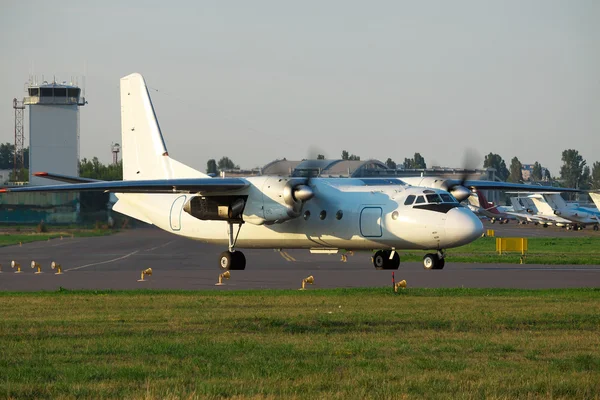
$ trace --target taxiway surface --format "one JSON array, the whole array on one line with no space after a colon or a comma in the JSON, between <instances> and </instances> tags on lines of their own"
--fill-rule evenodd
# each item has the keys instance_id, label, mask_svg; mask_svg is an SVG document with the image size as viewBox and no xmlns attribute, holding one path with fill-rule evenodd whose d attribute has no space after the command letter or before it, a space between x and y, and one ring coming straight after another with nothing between
<instances>
[{"instance_id":1,"label":"taxiway surface","mask_svg":"<svg viewBox=\"0 0 600 400\"><path fill-rule=\"evenodd\" d=\"M172 235L154 228L125 231L111 236L88 238L68 238L0 248L0 262L4 269L0 276L0 291L27 291L67 289L138 289L143 288L166 289L214 289L218 290L267 288L288 289L299 288L302 279L310 275L315 277L314 288L369 287L391 286L391 271L375 271L370 260L370 253L359 253L349 257L347 262L340 262L340 255L315 255L306 250L291 250L280 252L269 250L243 250L247 259L246 271L231 271L232 276L224 286L215 286L220 271L217 265L218 256L224 250L221 246L209 245ZM545 288L600 287L600 266L563 266L453 263L449 258L443 271L425 271L420 262L402 263L399 270L395 272L396 280L406 279L411 287L454 287ZM496 235L513 236L513 229L521 236L580 236L594 234L589 230L581 232L569 232L555 228L535 228L506 225L490 225L485 228L496 229ZM60 262L65 273L57 276L50 268L51 261ZM138 282L142 270L152 268L154 274L143 282ZM22 264L22 274L16 274L9 266L12 259ZM42 265L44 273L36 275L30 265L33 259Z\"/></svg>"}]
</instances>

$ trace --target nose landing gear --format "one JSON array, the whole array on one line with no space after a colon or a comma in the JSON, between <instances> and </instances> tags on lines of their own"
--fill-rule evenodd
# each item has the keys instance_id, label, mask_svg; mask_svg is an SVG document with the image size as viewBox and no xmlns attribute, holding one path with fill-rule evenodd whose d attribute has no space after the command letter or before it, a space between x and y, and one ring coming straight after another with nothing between
<instances>
[{"instance_id":1,"label":"nose landing gear","mask_svg":"<svg viewBox=\"0 0 600 400\"><path fill-rule=\"evenodd\" d=\"M378 250L372 258L373 263L374 267L378 270L391 270L389 269L398 270L400 263L400 258L398 254L395 250L391 251L387 250Z\"/></svg>"},{"instance_id":2,"label":"nose landing gear","mask_svg":"<svg viewBox=\"0 0 600 400\"><path fill-rule=\"evenodd\" d=\"M427 254L423 257L423 261L424 269L428 270L439 269L443 269L445 265L445 257L443 251L440 251L436 254L430 254L432 253Z\"/></svg>"}]
</instances>

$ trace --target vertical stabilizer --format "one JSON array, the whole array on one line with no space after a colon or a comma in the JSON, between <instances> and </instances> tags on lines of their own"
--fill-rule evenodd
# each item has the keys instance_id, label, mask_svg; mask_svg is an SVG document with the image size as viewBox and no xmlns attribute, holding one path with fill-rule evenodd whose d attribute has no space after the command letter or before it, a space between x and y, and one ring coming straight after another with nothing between
<instances>
[{"instance_id":1,"label":"vertical stabilizer","mask_svg":"<svg viewBox=\"0 0 600 400\"><path fill-rule=\"evenodd\" d=\"M590 192L589 194L592 200L598 209L599 211L600 209L600 192Z\"/></svg>"},{"instance_id":2,"label":"vertical stabilizer","mask_svg":"<svg viewBox=\"0 0 600 400\"><path fill-rule=\"evenodd\" d=\"M170 158L160 129L144 78L139 73L134 73L120 79L121 113L122 146L123 158L123 180L132 180L165 179L178 178L204 178L208 176Z\"/></svg>"},{"instance_id":3,"label":"vertical stabilizer","mask_svg":"<svg viewBox=\"0 0 600 400\"><path fill-rule=\"evenodd\" d=\"M554 215L554 211L551 206L547 203L541 195L531 195L533 196L529 196L529 197L533 202L539 213L543 215Z\"/></svg>"},{"instance_id":4,"label":"vertical stabilizer","mask_svg":"<svg viewBox=\"0 0 600 400\"><path fill-rule=\"evenodd\" d=\"M553 210L560 211L565 211L568 207L565 201L561 196L560 194L556 193L546 193L542 195L546 201L550 206Z\"/></svg>"}]
</instances>

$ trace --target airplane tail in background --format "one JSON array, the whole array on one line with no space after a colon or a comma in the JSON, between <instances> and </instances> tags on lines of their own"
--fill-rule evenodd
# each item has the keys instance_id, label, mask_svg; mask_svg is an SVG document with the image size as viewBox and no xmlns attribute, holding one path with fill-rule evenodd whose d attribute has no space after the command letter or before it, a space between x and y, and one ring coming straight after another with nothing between
<instances>
[{"instance_id":1,"label":"airplane tail in background","mask_svg":"<svg viewBox=\"0 0 600 400\"><path fill-rule=\"evenodd\" d=\"M519 198L515 197L511 197L510 200L514 211L519 212L525 211L525 210L522 204L520 203Z\"/></svg>"},{"instance_id":2,"label":"airplane tail in background","mask_svg":"<svg viewBox=\"0 0 600 400\"><path fill-rule=\"evenodd\" d=\"M600 209L600 192L590 192L589 194L592 200L598 209L599 211Z\"/></svg>"},{"instance_id":3,"label":"airplane tail in background","mask_svg":"<svg viewBox=\"0 0 600 400\"><path fill-rule=\"evenodd\" d=\"M121 119L123 163L123 180L140 180L186 178L209 178L207 175L170 158L160 129L144 78L139 73L134 73L120 79L121 113Z\"/></svg>"},{"instance_id":4,"label":"airplane tail in background","mask_svg":"<svg viewBox=\"0 0 600 400\"><path fill-rule=\"evenodd\" d=\"M543 214L544 215L554 215L554 209L547 203L542 195L532 195L528 197L533 201L533 202L539 213Z\"/></svg>"},{"instance_id":5,"label":"airplane tail in background","mask_svg":"<svg viewBox=\"0 0 600 400\"><path fill-rule=\"evenodd\" d=\"M488 202L485 196L481 191L477 190L476 192L479 199L479 202L482 208L487 211L494 214L498 214L499 212L496 207Z\"/></svg>"}]
</instances>

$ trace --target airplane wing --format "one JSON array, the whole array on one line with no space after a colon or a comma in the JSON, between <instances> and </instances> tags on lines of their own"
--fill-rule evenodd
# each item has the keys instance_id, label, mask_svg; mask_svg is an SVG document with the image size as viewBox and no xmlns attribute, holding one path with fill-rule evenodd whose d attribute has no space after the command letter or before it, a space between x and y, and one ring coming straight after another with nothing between
<instances>
[{"instance_id":1,"label":"airplane wing","mask_svg":"<svg viewBox=\"0 0 600 400\"><path fill-rule=\"evenodd\" d=\"M61 185L33 186L8 187L0 189L0 193L35 192L54 192L77 191L98 191L120 193L200 193L204 194L225 192L239 190L249 187L249 183L245 180L237 178L185 178L183 179L136 180L126 181L102 181Z\"/></svg>"},{"instance_id":2,"label":"airplane wing","mask_svg":"<svg viewBox=\"0 0 600 400\"><path fill-rule=\"evenodd\" d=\"M459 185L461 184L466 187L473 187L478 189L493 190L508 190L530 192L550 192L554 193L567 192L581 192L577 189L547 186L541 186L507 182L500 182L476 180L467 180L463 182L459 180L448 180L448 186L452 186L452 184Z\"/></svg>"}]
</instances>

